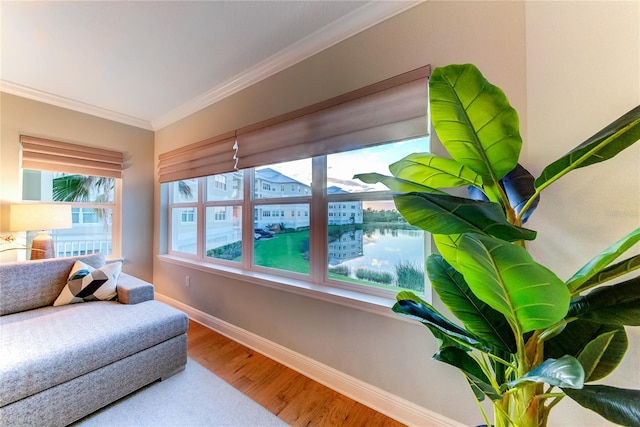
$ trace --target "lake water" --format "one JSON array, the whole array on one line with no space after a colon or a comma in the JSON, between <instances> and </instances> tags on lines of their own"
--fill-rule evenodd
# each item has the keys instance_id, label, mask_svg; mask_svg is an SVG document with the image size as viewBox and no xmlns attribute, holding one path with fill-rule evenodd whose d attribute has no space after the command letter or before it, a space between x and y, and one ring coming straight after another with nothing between
<instances>
[{"instance_id":1,"label":"lake water","mask_svg":"<svg viewBox=\"0 0 640 427\"><path fill-rule=\"evenodd\" d=\"M424 271L425 256L424 231L418 230L384 229L377 228L372 232L366 233L361 230L356 230L342 235L339 240L331 243L329 249L329 258L331 267L340 266L347 266L350 271L350 277L355 277L355 272L359 268L380 272L388 272L395 275L395 266L400 263L410 263Z\"/></svg>"}]
</instances>

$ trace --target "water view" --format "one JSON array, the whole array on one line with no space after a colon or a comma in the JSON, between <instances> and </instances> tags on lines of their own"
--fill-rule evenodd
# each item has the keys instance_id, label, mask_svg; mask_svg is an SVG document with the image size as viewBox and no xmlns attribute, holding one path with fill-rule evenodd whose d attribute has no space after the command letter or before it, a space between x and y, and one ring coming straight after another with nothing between
<instances>
[{"instance_id":1,"label":"water view","mask_svg":"<svg viewBox=\"0 0 640 427\"><path fill-rule=\"evenodd\" d=\"M362 229L358 229L341 234L339 238L330 238L329 249L329 268L332 273L355 279L377 282L384 285L398 286L419 291L424 290L424 265L425 259L424 234L423 230L380 227Z\"/></svg>"}]
</instances>

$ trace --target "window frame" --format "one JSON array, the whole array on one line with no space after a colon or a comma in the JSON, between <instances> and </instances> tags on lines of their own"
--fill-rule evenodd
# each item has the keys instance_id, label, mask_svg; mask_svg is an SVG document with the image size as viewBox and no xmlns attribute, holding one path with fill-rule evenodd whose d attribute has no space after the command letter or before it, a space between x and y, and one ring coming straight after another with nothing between
<instances>
[{"instance_id":1,"label":"window frame","mask_svg":"<svg viewBox=\"0 0 640 427\"><path fill-rule=\"evenodd\" d=\"M91 226L101 223L97 222L88 223L83 221L84 211L88 209L109 209L112 211L111 220L111 254L105 254L105 259L109 260L122 259L122 211L121 207L122 203L122 178L110 178L114 180L113 197L113 202L89 202L75 201L63 202L52 200L48 200L24 198L25 190L24 174L25 170L42 173L91 176L86 174L54 171L48 170L21 168L21 193L23 194L22 201L39 201L57 203L63 203L71 205L73 217L73 209L79 209L77 213L79 221L72 224L76 227ZM56 240L56 252L57 250L57 230L53 230L52 234Z\"/></svg>"}]
</instances>

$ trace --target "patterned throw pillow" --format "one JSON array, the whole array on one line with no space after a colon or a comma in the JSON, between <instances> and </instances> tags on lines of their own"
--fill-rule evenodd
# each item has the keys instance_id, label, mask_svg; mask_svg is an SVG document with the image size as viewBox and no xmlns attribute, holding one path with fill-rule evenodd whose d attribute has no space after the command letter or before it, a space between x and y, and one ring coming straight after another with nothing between
<instances>
[{"instance_id":1,"label":"patterned throw pillow","mask_svg":"<svg viewBox=\"0 0 640 427\"><path fill-rule=\"evenodd\" d=\"M66 285L56 300L53 305L57 306L90 301L106 301L115 300L117 296L116 283L121 271L122 263L120 262L107 264L100 268L96 269L80 261L76 261L71 271Z\"/></svg>"}]
</instances>

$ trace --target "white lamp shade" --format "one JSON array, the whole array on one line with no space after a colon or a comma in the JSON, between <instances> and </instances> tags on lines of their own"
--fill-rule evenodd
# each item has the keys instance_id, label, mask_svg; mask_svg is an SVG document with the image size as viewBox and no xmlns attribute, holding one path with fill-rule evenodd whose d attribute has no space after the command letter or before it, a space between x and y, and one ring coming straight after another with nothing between
<instances>
[{"instance_id":1,"label":"white lamp shade","mask_svg":"<svg viewBox=\"0 0 640 427\"><path fill-rule=\"evenodd\" d=\"M10 231L22 231L63 229L72 227L71 204L49 203L26 203L22 204L10 205Z\"/></svg>"}]
</instances>

